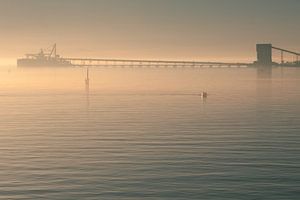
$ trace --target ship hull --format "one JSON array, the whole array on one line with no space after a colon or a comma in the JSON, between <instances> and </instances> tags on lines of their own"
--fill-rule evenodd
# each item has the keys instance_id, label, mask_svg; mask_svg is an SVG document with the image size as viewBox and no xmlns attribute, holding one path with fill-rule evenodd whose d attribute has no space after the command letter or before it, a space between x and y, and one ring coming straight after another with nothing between
<instances>
[{"instance_id":1,"label":"ship hull","mask_svg":"<svg viewBox=\"0 0 300 200\"><path fill-rule=\"evenodd\" d=\"M48 60L45 60L27 59L18 59L17 62L17 66L20 67L71 67L73 66L70 62L66 61Z\"/></svg>"}]
</instances>

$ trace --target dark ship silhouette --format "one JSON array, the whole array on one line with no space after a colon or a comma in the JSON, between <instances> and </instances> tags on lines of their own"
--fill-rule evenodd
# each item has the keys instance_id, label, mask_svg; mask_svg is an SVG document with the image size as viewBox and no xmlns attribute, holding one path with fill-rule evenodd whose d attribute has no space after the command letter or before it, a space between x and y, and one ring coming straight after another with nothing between
<instances>
[{"instance_id":1,"label":"dark ship silhouette","mask_svg":"<svg viewBox=\"0 0 300 200\"><path fill-rule=\"evenodd\" d=\"M55 43L49 53L45 53L43 49L38 53L36 54L25 54L26 58L22 58L17 60L17 66L20 67L63 67L72 66L72 63L69 61L63 58L61 58L58 54L57 56L56 45Z\"/></svg>"}]
</instances>

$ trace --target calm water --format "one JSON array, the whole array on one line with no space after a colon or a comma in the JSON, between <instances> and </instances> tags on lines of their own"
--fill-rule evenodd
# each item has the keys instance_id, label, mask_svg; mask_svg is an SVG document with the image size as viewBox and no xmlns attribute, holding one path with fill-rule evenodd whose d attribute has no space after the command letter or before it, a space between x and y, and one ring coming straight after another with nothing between
<instances>
[{"instance_id":1,"label":"calm water","mask_svg":"<svg viewBox=\"0 0 300 200\"><path fill-rule=\"evenodd\" d=\"M89 91L85 89L85 69L23 70L1 67L0 75L0 199L129 199L279 199L300 199L300 69L274 69L272 76L258 74L255 69L91 69L91 79ZM208 91L209 96L205 101L196 94L204 90Z\"/></svg>"}]
</instances>

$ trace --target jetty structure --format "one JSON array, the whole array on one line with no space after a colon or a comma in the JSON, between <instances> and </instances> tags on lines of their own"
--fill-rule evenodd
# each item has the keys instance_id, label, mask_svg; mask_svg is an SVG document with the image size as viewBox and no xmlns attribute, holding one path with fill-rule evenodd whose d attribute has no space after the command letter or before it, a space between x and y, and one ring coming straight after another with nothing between
<instances>
[{"instance_id":1,"label":"jetty structure","mask_svg":"<svg viewBox=\"0 0 300 200\"><path fill-rule=\"evenodd\" d=\"M57 53L57 47L55 43L49 52L45 52L42 48L39 53L35 54L26 54L24 58L17 59L17 66L20 67L132 67L139 68L156 67L179 68L217 68L219 67L224 68L228 67L232 68L249 67L271 67L275 66L288 67L300 67L300 63L299 59L300 53L295 52L276 47L271 44L256 44L257 60L251 63L230 62L214 62L192 61L182 61L160 60L125 59L85 58L60 57ZM281 51L281 62L277 63L273 61L273 51ZM284 58L284 54L294 55L294 62L285 62Z\"/></svg>"}]
</instances>

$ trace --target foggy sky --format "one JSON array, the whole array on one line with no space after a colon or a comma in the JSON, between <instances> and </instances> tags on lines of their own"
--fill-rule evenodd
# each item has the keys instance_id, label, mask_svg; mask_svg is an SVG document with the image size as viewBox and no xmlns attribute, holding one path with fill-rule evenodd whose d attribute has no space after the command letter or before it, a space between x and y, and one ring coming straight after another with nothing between
<instances>
[{"instance_id":1,"label":"foggy sky","mask_svg":"<svg viewBox=\"0 0 300 200\"><path fill-rule=\"evenodd\" d=\"M60 53L66 56L99 57L112 58L144 58L202 60L208 59L215 60L253 60L255 56L255 43L260 42L266 42L300 52L300 28L299 24L300 14L300 0L184 0L41 0L0 0L0 60L13 59L21 56L26 53L37 51L40 47L47 47L54 43L58 43Z\"/></svg>"}]
</instances>

